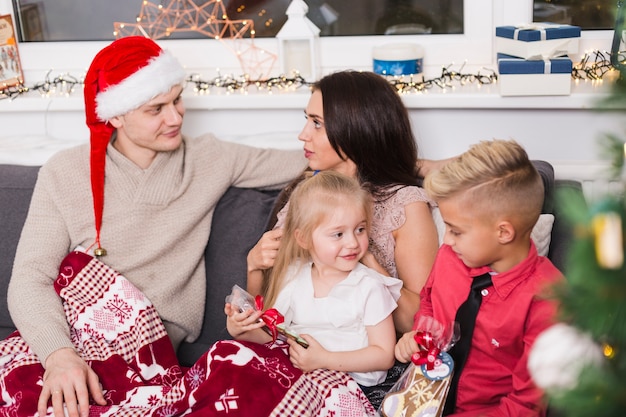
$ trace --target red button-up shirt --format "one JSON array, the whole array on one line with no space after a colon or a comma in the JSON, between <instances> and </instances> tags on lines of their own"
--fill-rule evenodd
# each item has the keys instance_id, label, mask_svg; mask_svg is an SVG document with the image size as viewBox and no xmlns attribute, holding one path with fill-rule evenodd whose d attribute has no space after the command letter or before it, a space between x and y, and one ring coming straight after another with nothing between
<instances>
[{"instance_id":1,"label":"red button-up shirt","mask_svg":"<svg viewBox=\"0 0 626 417\"><path fill-rule=\"evenodd\" d=\"M538 256L535 246L532 242L528 257L510 270L493 276L493 286L483 291L483 300L477 316L471 349L459 381L455 417L484 416L520 417L545 415L545 405L542 401L543 393L533 382L527 368L527 363L529 352L537 336L554 322L556 310L556 302L543 296L550 285L562 280L563 276L548 258ZM430 316L444 324L454 321L457 309L467 298L473 277L487 272L489 268L469 268L460 260L448 245L443 245L440 249L428 280L421 293L421 303L416 318L420 315Z\"/></svg>"}]
</instances>

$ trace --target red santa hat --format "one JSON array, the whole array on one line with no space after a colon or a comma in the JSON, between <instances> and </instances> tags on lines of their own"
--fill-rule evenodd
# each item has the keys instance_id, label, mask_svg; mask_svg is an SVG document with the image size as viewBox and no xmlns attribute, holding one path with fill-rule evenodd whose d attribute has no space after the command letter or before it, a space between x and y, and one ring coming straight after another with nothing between
<instances>
[{"instance_id":1,"label":"red santa hat","mask_svg":"<svg viewBox=\"0 0 626 417\"><path fill-rule=\"evenodd\" d=\"M86 120L90 133L91 151L90 155L91 179L95 218L97 255L103 255L107 253L100 245L100 233L104 200L104 193L106 148L115 129L108 121L112 118L123 115L139 107L158 95L169 92L172 87L182 83L185 77L185 71L175 57L170 53L161 49L155 42L148 38L135 36L118 39L100 51L93 60L84 80L84 93Z\"/></svg>"}]
</instances>

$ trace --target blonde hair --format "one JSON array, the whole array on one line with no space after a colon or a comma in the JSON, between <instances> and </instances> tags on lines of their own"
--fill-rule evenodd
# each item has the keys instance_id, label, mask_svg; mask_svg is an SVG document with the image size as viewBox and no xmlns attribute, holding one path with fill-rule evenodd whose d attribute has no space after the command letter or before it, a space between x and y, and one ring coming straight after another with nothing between
<instances>
[{"instance_id":1,"label":"blonde hair","mask_svg":"<svg viewBox=\"0 0 626 417\"><path fill-rule=\"evenodd\" d=\"M361 187L357 180L333 171L322 171L298 184L291 196L285 221L283 237L272 269L269 275L264 298L266 307L270 307L274 304L279 293L287 282L287 270L292 263L299 261L303 264L310 260L310 252L296 242L296 230L301 238L310 247L313 231L326 219L333 214L338 207L350 206L364 211L368 227L371 221L371 195Z\"/></svg>"},{"instance_id":2,"label":"blonde hair","mask_svg":"<svg viewBox=\"0 0 626 417\"><path fill-rule=\"evenodd\" d=\"M503 216L508 218L520 232L530 231L540 215L544 198L544 187L541 177L529 158L523 147L513 140L494 140L490 141L482 141L472 146L458 158L444 165L440 170L434 171L424 179L424 187L431 197L436 201L459 197L470 203L472 207L493 218Z\"/></svg>"}]
</instances>

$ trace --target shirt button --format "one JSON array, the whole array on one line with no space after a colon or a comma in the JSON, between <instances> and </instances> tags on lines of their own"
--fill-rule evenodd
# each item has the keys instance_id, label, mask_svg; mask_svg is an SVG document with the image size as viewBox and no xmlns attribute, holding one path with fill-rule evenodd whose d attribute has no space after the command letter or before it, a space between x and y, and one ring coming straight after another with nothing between
<instances>
[{"instance_id":1,"label":"shirt button","mask_svg":"<svg viewBox=\"0 0 626 417\"><path fill-rule=\"evenodd\" d=\"M488 295L489 293L488 289L483 289L481 292L481 294L483 297Z\"/></svg>"}]
</instances>

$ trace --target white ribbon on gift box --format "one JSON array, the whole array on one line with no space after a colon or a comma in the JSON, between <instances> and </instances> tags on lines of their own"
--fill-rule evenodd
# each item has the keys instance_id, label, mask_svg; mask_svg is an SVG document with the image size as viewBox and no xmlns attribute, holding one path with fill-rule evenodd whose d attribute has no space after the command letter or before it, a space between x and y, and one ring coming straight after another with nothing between
<instances>
[{"instance_id":1,"label":"white ribbon on gift box","mask_svg":"<svg viewBox=\"0 0 626 417\"><path fill-rule=\"evenodd\" d=\"M531 61L529 60L538 61L543 61L544 63L544 74L551 74L551 67L552 63L551 60L570 59L566 57L564 57L562 53L561 55L548 57L540 57L538 56L527 59L526 61ZM506 58L503 60L510 61L518 61L518 59L508 60Z\"/></svg>"},{"instance_id":2,"label":"white ribbon on gift box","mask_svg":"<svg viewBox=\"0 0 626 417\"><path fill-rule=\"evenodd\" d=\"M545 64L544 73L549 75L551 72L551 59L570 59L566 56L568 51L560 50L556 50L549 54L544 54L532 56L526 59L529 60L543 60Z\"/></svg>"},{"instance_id":3,"label":"white ribbon on gift box","mask_svg":"<svg viewBox=\"0 0 626 417\"><path fill-rule=\"evenodd\" d=\"M570 59L562 56L544 58L542 59L544 62L544 74L551 74L551 68L552 62L551 62L554 58L554 60L565 59Z\"/></svg>"},{"instance_id":4,"label":"white ribbon on gift box","mask_svg":"<svg viewBox=\"0 0 626 417\"><path fill-rule=\"evenodd\" d=\"M540 32L540 40L543 41L547 40L547 36L546 31L547 28L557 28L562 27L567 25L556 24L550 23L529 23L531 24L516 25L516 28L514 32L513 39L518 41L519 32L523 30L535 30Z\"/></svg>"},{"instance_id":5,"label":"white ribbon on gift box","mask_svg":"<svg viewBox=\"0 0 626 417\"><path fill-rule=\"evenodd\" d=\"M524 59L529 60L542 60L551 59L566 58L568 54L568 50L559 48L564 45L562 44L545 53L530 56Z\"/></svg>"}]
</instances>

